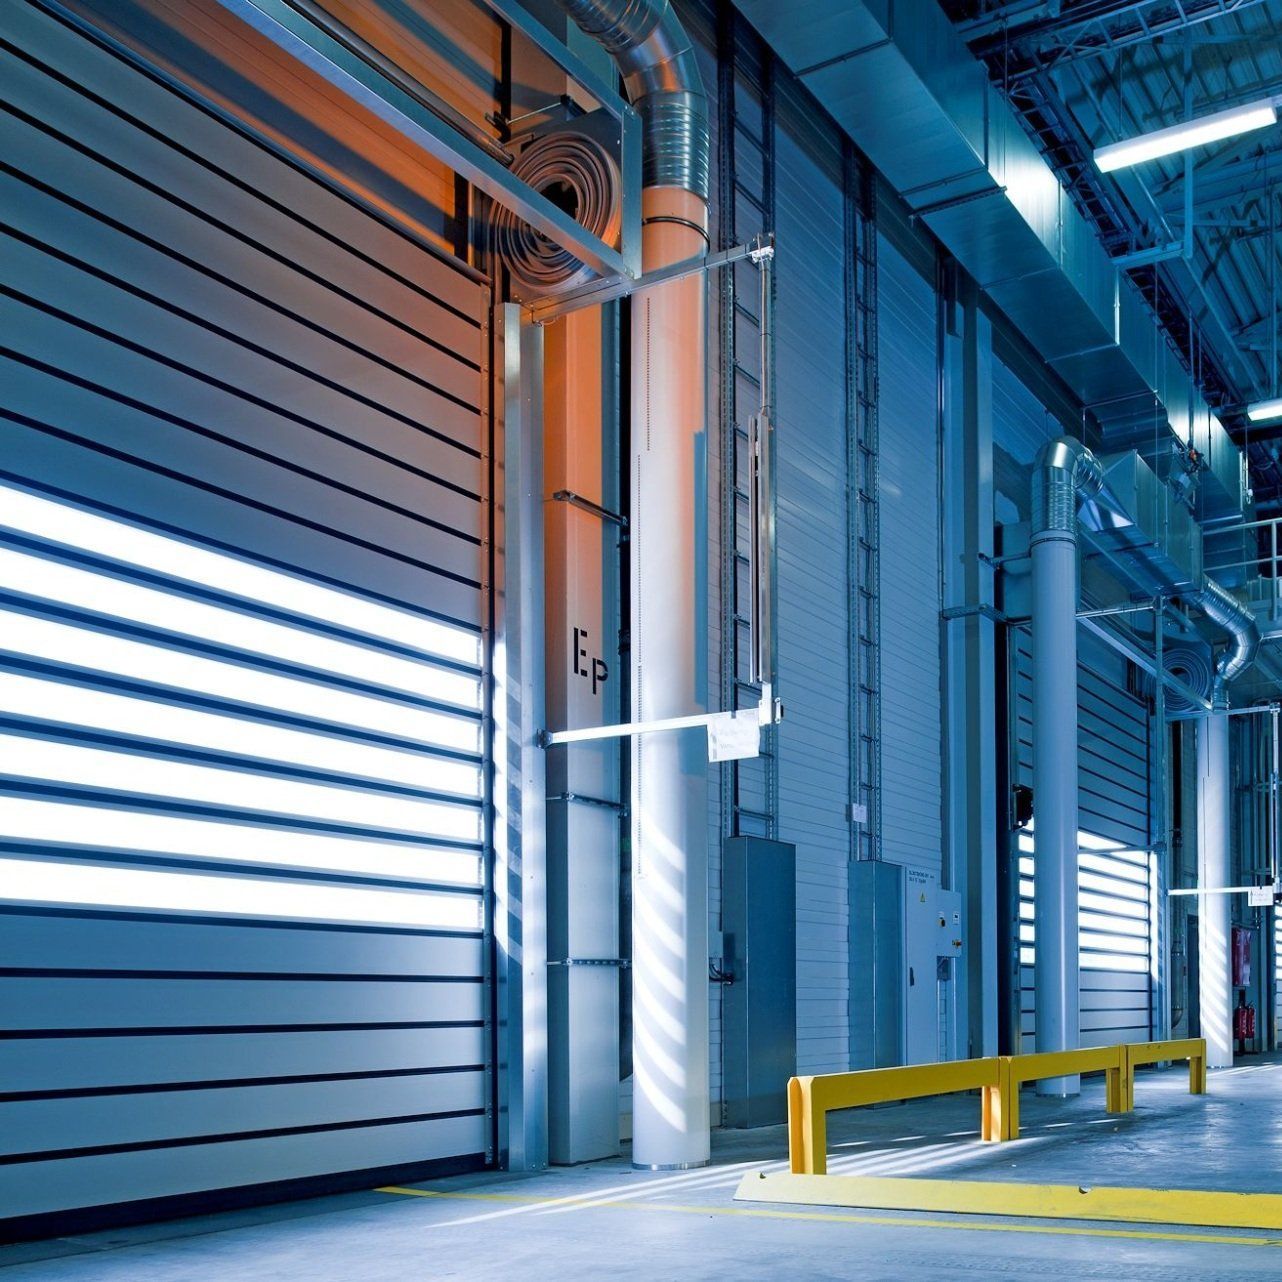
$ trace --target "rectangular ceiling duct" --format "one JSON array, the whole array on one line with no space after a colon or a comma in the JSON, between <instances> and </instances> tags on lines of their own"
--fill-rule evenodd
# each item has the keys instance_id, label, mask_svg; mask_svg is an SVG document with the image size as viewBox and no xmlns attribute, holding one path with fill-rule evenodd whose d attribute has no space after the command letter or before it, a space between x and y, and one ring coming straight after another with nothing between
<instances>
[{"instance_id":1,"label":"rectangular ceiling duct","mask_svg":"<svg viewBox=\"0 0 1282 1282\"><path fill-rule=\"evenodd\" d=\"M767 0L737 0L738 7L855 141L918 217L934 233L1038 352L1104 425L1111 445L1151 443L1161 421L1210 460L1233 448L1166 340L1155 332L1153 317L1130 280L1117 269L1008 105L937 5L911 0L802 0L784 7ZM1227 516L1241 507L1240 467L1230 464L1204 473L1203 516Z\"/></svg>"}]
</instances>

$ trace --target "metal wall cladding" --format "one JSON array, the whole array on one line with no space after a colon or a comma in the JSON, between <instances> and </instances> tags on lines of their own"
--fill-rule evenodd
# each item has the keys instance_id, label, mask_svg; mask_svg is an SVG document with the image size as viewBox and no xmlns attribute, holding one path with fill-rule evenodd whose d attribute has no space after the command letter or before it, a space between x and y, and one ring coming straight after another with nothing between
<instances>
[{"instance_id":1,"label":"metal wall cladding","mask_svg":"<svg viewBox=\"0 0 1282 1282\"><path fill-rule=\"evenodd\" d=\"M440 1159L483 1164L491 1145L484 804L489 429L484 384L488 295L483 283L316 178L303 166L37 6L6 6L1 14L0 97L5 133L3 352L0 382L0 705L6 709L0 800L2 860L0 1216L19 1216Z\"/></svg>"},{"instance_id":2,"label":"metal wall cladding","mask_svg":"<svg viewBox=\"0 0 1282 1282\"><path fill-rule=\"evenodd\" d=\"M779 834L796 845L797 899L797 1071L807 1073L843 1070L848 1059L848 919L846 879L849 864L850 720L848 685L849 608L846 458L847 411L846 242L841 146L835 131L816 126L802 91L791 82L778 86L775 203L779 252L776 272L778 660L786 716L778 731Z\"/></svg>"},{"instance_id":3,"label":"metal wall cladding","mask_svg":"<svg viewBox=\"0 0 1282 1282\"><path fill-rule=\"evenodd\" d=\"M883 858L939 875L942 862L942 761L940 502L937 327L936 292L883 236L878 243L878 319L881 554L881 685Z\"/></svg>"}]
</instances>

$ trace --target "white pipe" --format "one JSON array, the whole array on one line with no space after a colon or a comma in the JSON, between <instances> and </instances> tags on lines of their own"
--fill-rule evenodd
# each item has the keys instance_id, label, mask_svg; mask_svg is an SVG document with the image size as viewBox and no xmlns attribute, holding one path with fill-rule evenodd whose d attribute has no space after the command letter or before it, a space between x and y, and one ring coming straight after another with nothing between
<instances>
[{"instance_id":1,"label":"white pipe","mask_svg":"<svg viewBox=\"0 0 1282 1282\"><path fill-rule=\"evenodd\" d=\"M1199 720L1197 742L1199 794L1198 817L1198 886L1215 887L1228 885L1230 877L1229 838L1230 811L1229 760L1229 717L1222 706ZM1230 944L1231 901L1227 895L1207 895L1199 900L1199 1003L1201 1036L1207 1041L1207 1067L1228 1067L1233 1063L1231 961Z\"/></svg>"},{"instance_id":2,"label":"white pipe","mask_svg":"<svg viewBox=\"0 0 1282 1282\"><path fill-rule=\"evenodd\" d=\"M1079 1044L1077 711L1076 651L1077 551L1075 534L1061 530L1039 532L1032 544L1032 593L1035 849L1035 957L1036 1049L1039 1053L1076 1048ZM1042 1080L1036 1087L1040 1095L1066 1096L1078 1094L1079 1078L1075 1076Z\"/></svg>"},{"instance_id":3,"label":"white pipe","mask_svg":"<svg viewBox=\"0 0 1282 1282\"><path fill-rule=\"evenodd\" d=\"M643 735L632 740L633 988L633 1165L648 1169L683 1169L709 1161L709 1065L707 760L704 734L690 728L676 733ZM652 286L632 296L632 435L631 583L632 719L641 723L706 714L707 694L700 651L706 643L706 594L699 568L706 551L697 537L707 495L700 454L706 440L706 280L700 273ZM558 0L563 9L613 56L643 123L642 270L648 272L707 254L709 138L706 101L693 45L667 0Z\"/></svg>"},{"instance_id":4,"label":"white pipe","mask_svg":"<svg viewBox=\"0 0 1282 1282\"><path fill-rule=\"evenodd\" d=\"M683 1169L709 1161L709 1066L707 757L704 733L693 729L671 734L639 736L632 743L633 977L634 1082L633 1165L648 1169ZM641 722L706 713L707 693L699 652L707 637L697 515L707 500L698 454L705 432L705 278L692 275L634 295L632 339L632 717ZM705 252L706 204L693 192L668 186L643 192L643 266L646 271Z\"/></svg>"},{"instance_id":5,"label":"white pipe","mask_svg":"<svg viewBox=\"0 0 1282 1282\"><path fill-rule=\"evenodd\" d=\"M1047 443L1039 454L1033 476L1032 586L1035 936L1036 1049L1039 1053L1074 1049L1080 1044L1078 918L1077 629L1078 582L1077 549L1079 503L1099 493L1104 475L1098 461L1085 446L1069 437ZM1036 1085L1039 1095L1068 1096L1079 1093L1080 1080L1076 1075L1042 1080Z\"/></svg>"}]
</instances>

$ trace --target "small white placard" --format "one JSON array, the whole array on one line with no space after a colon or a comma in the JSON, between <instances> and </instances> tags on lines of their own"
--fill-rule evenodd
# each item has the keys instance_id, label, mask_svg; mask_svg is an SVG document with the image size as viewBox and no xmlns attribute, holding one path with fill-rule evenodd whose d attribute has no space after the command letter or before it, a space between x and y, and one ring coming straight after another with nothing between
<instances>
[{"instance_id":1,"label":"small white placard","mask_svg":"<svg viewBox=\"0 0 1282 1282\"><path fill-rule=\"evenodd\" d=\"M716 762L758 757L760 750L760 720L756 708L737 712L726 712L713 715L706 726L709 762Z\"/></svg>"},{"instance_id":2,"label":"small white placard","mask_svg":"<svg viewBox=\"0 0 1282 1282\"><path fill-rule=\"evenodd\" d=\"M1253 887L1248 890L1248 905L1254 907L1268 907L1274 904L1274 886L1263 886L1261 887Z\"/></svg>"}]
</instances>

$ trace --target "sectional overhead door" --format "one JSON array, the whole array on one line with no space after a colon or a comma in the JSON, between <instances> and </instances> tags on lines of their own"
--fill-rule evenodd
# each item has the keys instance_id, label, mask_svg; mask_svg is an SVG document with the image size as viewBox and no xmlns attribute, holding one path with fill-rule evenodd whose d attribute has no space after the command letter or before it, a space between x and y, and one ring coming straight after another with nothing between
<instances>
[{"instance_id":1,"label":"sectional overhead door","mask_svg":"<svg viewBox=\"0 0 1282 1282\"><path fill-rule=\"evenodd\" d=\"M1083 1046L1145 1040L1152 1036L1155 896L1153 861L1148 838L1148 712L1145 703L1126 689L1120 662L1099 643L1079 637L1078 705L1080 1029ZM1018 845L1022 1009L1021 1035L1026 1051L1034 1045L1036 1018L1034 991L1036 845L1034 796L1034 829L1020 835ZM1032 785L1031 644L1026 630L1015 631L1018 768L1020 783Z\"/></svg>"},{"instance_id":2,"label":"sectional overhead door","mask_svg":"<svg viewBox=\"0 0 1282 1282\"><path fill-rule=\"evenodd\" d=\"M433 253L265 145L39 7L0 7L0 335L0 1212L0 1219L359 1171L487 1162L491 1150L486 824L487 543L486 287L465 268Z\"/></svg>"}]
</instances>

